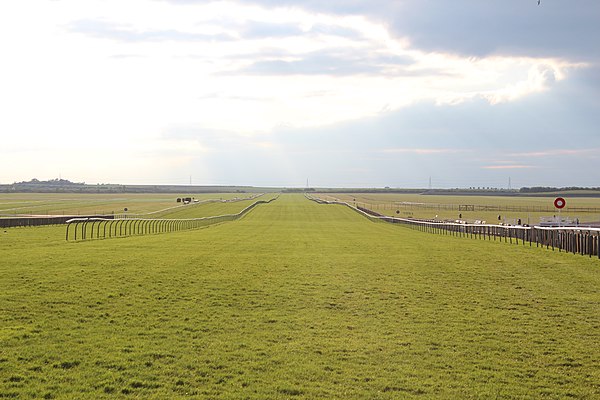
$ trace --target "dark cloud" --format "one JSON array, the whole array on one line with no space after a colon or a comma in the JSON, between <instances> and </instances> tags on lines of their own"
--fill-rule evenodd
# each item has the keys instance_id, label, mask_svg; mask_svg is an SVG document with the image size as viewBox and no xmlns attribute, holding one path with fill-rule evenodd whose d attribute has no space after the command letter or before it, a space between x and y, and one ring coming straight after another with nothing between
<instances>
[{"instance_id":1,"label":"dark cloud","mask_svg":"<svg viewBox=\"0 0 600 400\"><path fill-rule=\"evenodd\" d=\"M597 57L597 39L600 35L600 3L594 0L581 0L576 2L546 1L539 6L535 0L508 0L500 2L491 2L468 0L445 2L426 0L409 0L392 15L385 19L396 34L408 36L415 47L431 50L446 51L477 55L500 54L514 54L530 56L549 56L583 60Z\"/></svg>"},{"instance_id":2,"label":"dark cloud","mask_svg":"<svg viewBox=\"0 0 600 400\"><path fill-rule=\"evenodd\" d=\"M223 41L234 40L231 36L224 34L211 35L185 32L176 30L166 30L138 31L127 25L117 24L101 20L79 20L71 23L66 27L69 31L103 39L108 39L129 42L135 42L150 41L154 42L161 41Z\"/></svg>"},{"instance_id":3,"label":"dark cloud","mask_svg":"<svg viewBox=\"0 0 600 400\"><path fill-rule=\"evenodd\" d=\"M476 0L437 1L433 0L356 0L352 1L344 0L321 1L309 0L241 0L246 3L259 4L268 7L295 7L321 12L345 15L364 15L384 22L396 36L409 37L414 47L430 51L440 51L479 56L494 54L513 54L518 55L564 57L577 60L600 59L597 42L600 35L600 3L596 0L580 0L576 2L558 1L544 1L538 6L536 0L507 0L495 2ZM203 0L166 0L175 3L199 3Z\"/></svg>"},{"instance_id":4,"label":"dark cloud","mask_svg":"<svg viewBox=\"0 0 600 400\"><path fill-rule=\"evenodd\" d=\"M568 87L566 84L563 90L565 98L578 98L574 112L581 113L584 109L586 114L592 115L596 112L600 110L600 65L593 65L589 67L576 70L570 73L568 77Z\"/></svg>"}]
</instances>

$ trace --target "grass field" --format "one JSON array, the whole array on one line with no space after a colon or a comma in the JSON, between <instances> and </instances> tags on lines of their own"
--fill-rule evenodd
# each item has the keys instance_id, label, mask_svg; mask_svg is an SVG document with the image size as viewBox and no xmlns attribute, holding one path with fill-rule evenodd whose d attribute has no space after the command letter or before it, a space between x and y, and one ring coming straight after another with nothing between
<instances>
[{"instance_id":1,"label":"grass field","mask_svg":"<svg viewBox=\"0 0 600 400\"><path fill-rule=\"evenodd\" d=\"M31 193L17 193L13 194L0 194L0 215L10 216L17 214L69 215L104 214L122 213L125 207L130 214L142 214L155 212L177 206L176 199L183 196L193 197L199 200L244 198L251 196L247 194L224 193L184 195L166 194L53 194Z\"/></svg>"},{"instance_id":2,"label":"grass field","mask_svg":"<svg viewBox=\"0 0 600 400\"><path fill-rule=\"evenodd\" d=\"M437 218L453 220L460 219L472 222L476 220L498 223L497 217L501 214L501 222L508 221L513 223L519 219L524 223L534 225L539 223L541 217L552 217L558 213L553 207L554 197L491 196L461 196L439 195L399 194L374 194L368 193L346 194L328 193L317 195L326 200L338 200L364 206L385 215L429 219ZM600 212L581 212L573 211L573 208L595 208L600 209L600 198L573 198L567 197L567 206L561 213L562 217L567 217L573 220L578 219L582 222L600 222ZM533 208L538 207L549 208L550 211L537 212L513 211L463 211L445 209L444 205L470 205L512 207L526 207ZM442 205L439 209L436 205Z\"/></svg>"},{"instance_id":3,"label":"grass field","mask_svg":"<svg viewBox=\"0 0 600 400\"><path fill-rule=\"evenodd\" d=\"M343 206L314 204L300 195L282 195L277 201L257 207L241 220L193 231L131 238L72 243L64 242L64 227L12 228L0 233L0 398L137 398L302 399L335 398L381 399L414 398L590 399L600 397L600 267L599 260L541 249L423 233L390 224L372 222Z\"/></svg>"},{"instance_id":4,"label":"grass field","mask_svg":"<svg viewBox=\"0 0 600 400\"><path fill-rule=\"evenodd\" d=\"M184 207L177 208L160 214L160 218L178 219L179 218L200 218L204 217L238 213L258 200L267 201L277 196L274 194L266 194L255 199L243 200L231 202L213 202L194 204L190 204Z\"/></svg>"}]
</instances>

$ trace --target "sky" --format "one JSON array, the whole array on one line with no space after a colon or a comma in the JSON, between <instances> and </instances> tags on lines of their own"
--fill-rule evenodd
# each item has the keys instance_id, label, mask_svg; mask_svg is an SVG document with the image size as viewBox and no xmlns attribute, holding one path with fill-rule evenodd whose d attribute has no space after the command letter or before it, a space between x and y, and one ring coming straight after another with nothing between
<instances>
[{"instance_id":1,"label":"sky","mask_svg":"<svg viewBox=\"0 0 600 400\"><path fill-rule=\"evenodd\" d=\"M592 0L514 0L492 1L458 0L334 0L330 1L254 0L224 1L194 0L7 0L0 3L0 183L60 178L89 183L231 185L309 187L363 187L438 188L552 186L600 186L600 2Z\"/></svg>"}]
</instances>

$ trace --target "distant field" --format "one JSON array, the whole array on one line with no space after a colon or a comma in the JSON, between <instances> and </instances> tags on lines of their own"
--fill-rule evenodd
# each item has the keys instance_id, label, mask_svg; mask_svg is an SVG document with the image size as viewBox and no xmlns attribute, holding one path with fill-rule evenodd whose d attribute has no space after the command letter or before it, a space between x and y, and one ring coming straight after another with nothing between
<instances>
[{"instance_id":1,"label":"distant field","mask_svg":"<svg viewBox=\"0 0 600 400\"><path fill-rule=\"evenodd\" d=\"M176 199L183 196L193 197L200 200L217 199L231 199L237 197L247 197L251 195L241 193L203 194L188 195L184 193L180 195L166 194L50 194L28 193L18 193L14 194L0 194L0 216L9 216L18 214L33 215L59 215L120 214L127 208L129 214L143 214L157 211L177 206Z\"/></svg>"},{"instance_id":2,"label":"distant field","mask_svg":"<svg viewBox=\"0 0 600 400\"><path fill-rule=\"evenodd\" d=\"M274 194L266 194L256 199L245 200L230 202L211 202L196 204L190 204L184 207L174 209L160 214L160 218L178 219L179 218L198 218L228 214L234 214L238 213L259 199L266 201L277 196Z\"/></svg>"},{"instance_id":3,"label":"distant field","mask_svg":"<svg viewBox=\"0 0 600 400\"><path fill-rule=\"evenodd\" d=\"M353 204L359 204L385 215L431 219L432 218L447 219L454 220L459 219L471 221L484 220L490 223L499 223L498 215L502 216L500 221L516 221L520 218L523 223L538 224L541 217L551 217L558 213L553 207L553 197L466 196L436 196L412 194L334 194L329 193L317 195L323 199L330 200L336 199ZM566 197L567 207L561 211L561 216L573 219L578 219L582 222L600 222L600 212L589 212L573 211L572 208L595 208L600 210L600 198L572 198ZM446 209L449 204L455 208L459 205L483 205L487 206L512 207L548 208L548 211L476 211L460 211L456 209Z\"/></svg>"},{"instance_id":4,"label":"distant field","mask_svg":"<svg viewBox=\"0 0 600 400\"><path fill-rule=\"evenodd\" d=\"M560 399L600 398L600 265L598 260L533 247L428 234L392 224L374 223L343 206L315 204L298 195L283 195L275 202L260 205L240 220L193 231L129 238L70 243L64 241L64 227L12 228L0 233L0 398L88 398L341 399L453 398Z\"/></svg>"}]
</instances>

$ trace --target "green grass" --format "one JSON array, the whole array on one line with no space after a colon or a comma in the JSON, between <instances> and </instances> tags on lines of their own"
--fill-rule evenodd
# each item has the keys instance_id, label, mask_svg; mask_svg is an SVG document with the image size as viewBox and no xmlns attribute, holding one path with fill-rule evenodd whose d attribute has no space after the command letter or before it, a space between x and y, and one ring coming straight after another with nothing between
<instances>
[{"instance_id":1,"label":"green grass","mask_svg":"<svg viewBox=\"0 0 600 400\"><path fill-rule=\"evenodd\" d=\"M267 194L254 199L229 202L216 202L200 203L196 204L192 203L185 206L168 211L160 214L160 218L176 219L197 218L230 214L235 214L240 212L245 208L259 200L267 201L277 196L273 194Z\"/></svg>"},{"instance_id":2,"label":"green grass","mask_svg":"<svg viewBox=\"0 0 600 400\"><path fill-rule=\"evenodd\" d=\"M600 260L524 246L427 234L388 224L371 222L346 207L315 204L298 195L287 195L267 205L260 205L241 220L194 231L79 243L64 243L64 227L18 228L0 231L0 398L158 398L281 399L512 398L588 399L600 397Z\"/></svg>"},{"instance_id":3,"label":"green grass","mask_svg":"<svg viewBox=\"0 0 600 400\"><path fill-rule=\"evenodd\" d=\"M128 214L141 214L153 212L180 205L175 200L183 195L172 194L79 194L15 193L13 194L0 194L0 215L31 214L77 215L94 214L104 214L123 213L124 208L128 209ZM200 200L219 199L231 199L237 197L249 197L249 194L220 193L213 193L209 194L202 194L186 195Z\"/></svg>"}]
</instances>

